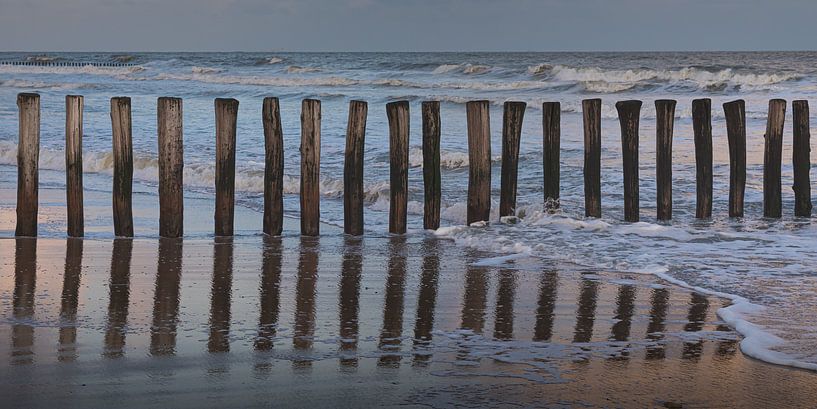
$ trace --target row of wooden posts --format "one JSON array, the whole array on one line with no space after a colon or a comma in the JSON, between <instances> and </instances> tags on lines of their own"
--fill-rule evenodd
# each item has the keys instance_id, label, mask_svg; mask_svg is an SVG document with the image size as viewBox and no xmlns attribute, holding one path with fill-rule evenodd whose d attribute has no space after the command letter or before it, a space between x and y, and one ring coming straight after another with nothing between
<instances>
[{"instance_id":1,"label":"row of wooden posts","mask_svg":"<svg viewBox=\"0 0 817 409\"><path fill-rule=\"evenodd\" d=\"M129 67L135 65L131 63L109 62L72 62L50 61L0 61L0 65L13 66L38 66L61 67L82 67L86 66L105 67Z\"/></svg>"},{"instance_id":2,"label":"row of wooden posts","mask_svg":"<svg viewBox=\"0 0 817 409\"><path fill-rule=\"evenodd\" d=\"M163 97L158 98L159 232L162 237L183 236L183 148L182 99ZM17 99L19 114L17 236L37 236L40 95L22 92ZM489 220L491 203L491 157L489 101L474 101L466 103L469 162L467 224ZM236 124L239 102L234 99L215 99L216 145L215 194L215 236L232 236L234 222ZM127 97L111 98L113 163L113 215L115 236L133 237L131 100ZM318 235L320 223L320 171L321 101L304 99L301 114L300 218L302 235ZM264 98L262 112L265 141L265 166L263 232L279 236L283 225L283 202L284 148L278 98ZM363 235L363 180L365 132L368 106L365 101L351 101L347 128L344 173L344 232L353 235ZM386 104L390 139L390 193L389 232L399 234L406 232L409 156L409 102L401 101ZM68 236L83 237L82 140L83 96L66 96L66 156ZM436 101L422 102L422 133L424 192L424 229L438 229L440 222L440 104ZM624 188L624 219L629 222L639 221L639 118L642 101L629 100L616 103L621 129ZM763 171L764 217L779 218L782 212L781 183L782 141L786 102L775 98L769 102ZM585 216L601 218L601 99L583 100ZM712 211L712 149L711 100L695 99L692 104L697 176L696 218L710 218ZM506 102L503 111L500 216L515 216L518 154L526 103ZM729 217L742 217L746 176L746 137L744 100L724 103L730 158ZM656 100L657 220L669 220L672 216L672 148L675 100ZM809 117L808 101L793 101L794 174L795 216L811 216ZM560 102L543 103L544 204L550 211L559 207Z\"/></svg>"}]
</instances>

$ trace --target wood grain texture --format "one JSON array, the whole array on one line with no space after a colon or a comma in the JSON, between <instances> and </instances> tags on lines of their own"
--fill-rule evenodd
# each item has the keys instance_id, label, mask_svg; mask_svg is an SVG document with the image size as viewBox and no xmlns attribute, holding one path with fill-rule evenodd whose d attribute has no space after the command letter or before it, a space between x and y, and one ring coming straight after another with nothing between
<instances>
[{"instance_id":1,"label":"wood grain texture","mask_svg":"<svg viewBox=\"0 0 817 409\"><path fill-rule=\"evenodd\" d=\"M362 235L364 230L364 186L363 182L364 172L364 158L365 134L368 108L366 101L350 101L346 138L344 170L344 233L352 235Z\"/></svg>"},{"instance_id":2,"label":"wood grain texture","mask_svg":"<svg viewBox=\"0 0 817 409\"><path fill-rule=\"evenodd\" d=\"M670 220L672 217L672 153L674 122L676 104L676 100L655 100L656 118L656 154L657 220Z\"/></svg>"},{"instance_id":3,"label":"wood grain texture","mask_svg":"<svg viewBox=\"0 0 817 409\"><path fill-rule=\"evenodd\" d=\"M628 101L620 101L616 103L620 123L623 161L624 195L624 211L625 221L630 222L639 222L639 172L638 159L639 137L639 119L642 102L635 100Z\"/></svg>"},{"instance_id":4,"label":"wood grain texture","mask_svg":"<svg viewBox=\"0 0 817 409\"><path fill-rule=\"evenodd\" d=\"M500 188L500 217L507 216L515 216L516 212L516 204L519 148L521 138L522 126L526 107L526 103L520 102L509 101L504 103L502 141L502 156Z\"/></svg>"},{"instance_id":5,"label":"wood grain texture","mask_svg":"<svg viewBox=\"0 0 817 409\"><path fill-rule=\"evenodd\" d=\"M237 119L239 100L218 98L214 101L216 129L216 148L215 189L216 193L214 219L214 236L232 236L234 231L235 183L235 159Z\"/></svg>"},{"instance_id":6,"label":"wood grain texture","mask_svg":"<svg viewBox=\"0 0 817 409\"><path fill-rule=\"evenodd\" d=\"M114 227L115 237L133 237L132 196L133 164L131 101L130 97L113 97L111 101L112 144L114 168L113 173L112 200Z\"/></svg>"},{"instance_id":7,"label":"wood grain texture","mask_svg":"<svg viewBox=\"0 0 817 409\"><path fill-rule=\"evenodd\" d=\"M17 200L16 214L17 218L15 236L37 237L38 199L38 170L40 139L40 95L30 93L22 93L17 95L17 104L19 112L19 134L17 158L18 169Z\"/></svg>"},{"instance_id":8,"label":"wood grain texture","mask_svg":"<svg viewBox=\"0 0 817 409\"><path fill-rule=\"evenodd\" d=\"M543 167L544 205L546 209L551 211L560 208L560 118L561 108L559 102L545 102L542 107L543 111Z\"/></svg>"},{"instance_id":9,"label":"wood grain texture","mask_svg":"<svg viewBox=\"0 0 817 409\"><path fill-rule=\"evenodd\" d=\"M711 100L706 98L704 99L696 99L692 101L692 110L696 165L696 218L703 219L711 218L712 209L713 169L712 137L711 114Z\"/></svg>"},{"instance_id":10,"label":"wood grain texture","mask_svg":"<svg viewBox=\"0 0 817 409\"><path fill-rule=\"evenodd\" d=\"M406 229L408 194L409 138L409 104L406 100L388 103L386 108L389 125L390 165L390 200L389 223L389 232L395 234L404 234Z\"/></svg>"},{"instance_id":11,"label":"wood grain texture","mask_svg":"<svg viewBox=\"0 0 817 409\"><path fill-rule=\"evenodd\" d=\"M183 153L183 125L182 98L162 97L158 101L158 124L159 180L159 198L160 208L159 223L160 237L175 238L183 236L183 216L184 212L183 193L183 170L184 166Z\"/></svg>"},{"instance_id":12,"label":"wood grain texture","mask_svg":"<svg viewBox=\"0 0 817 409\"><path fill-rule=\"evenodd\" d=\"M318 236L320 229L320 168L321 122L321 101L313 99L306 99L302 101L301 122L301 143L300 147L301 159L300 201L301 213L301 234L305 236Z\"/></svg>"},{"instance_id":13,"label":"wood grain texture","mask_svg":"<svg viewBox=\"0 0 817 409\"><path fill-rule=\"evenodd\" d=\"M811 217L812 208L810 182L810 135L809 106L807 100L797 100L792 102L793 114L793 174L794 181L792 186L795 196L795 205L794 214L798 217Z\"/></svg>"},{"instance_id":14,"label":"wood grain texture","mask_svg":"<svg viewBox=\"0 0 817 409\"><path fill-rule=\"evenodd\" d=\"M746 176L746 135L745 104L745 100L735 100L723 104L723 108L726 120L730 159L730 178L729 201L729 217L743 217L744 213L744 203Z\"/></svg>"},{"instance_id":15,"label":"wood grain texture","mask_svg":"<svg viewBox=\"0 0 817 409\"><path fill-rule=\"evenodd\" d=\"M467 208L467 224L483 221L489 221L491 204L491 154L490 131L489 100L471 101L466 104L469 158L469 178Z\"/></svg>"},{"instance_id":16,"label":"wood grain texture","mask_svg":"<svg viewBox=\"0 0 817 409\"><path fill-rule=\"evenodd\" d=\"M430 229L435 230L439 228L440 224L441 186L440 151L440 138L441 134L440 107L439 101L424 101L422 104L423 150L424 208L424 229Z\"/></svg>"},{"instance_id":17,"label":"wood grain texture","mask_svg":"<svg viewBox=\"0 0 817 409\"><path fill-rule=\"evenodd\" d=\"M764 160L763 182L764 186L764 217L773 218L780 218L782 214L781 177L782 157L782 144L786 105L786 101L781 99L774 99L769 101L769 107L766 132L765 137Z\"/></svg>"},{"instance_id":18,"label":"wood grain texture","mask_svg":"<svg viewBox=\"0 0 817 409\"><path fill-rule=\"evenodd\" d=\"M265 143L264 203L263 230L265 234L276 236L282 234L283 224L283 186L284 164L284 146L279 104L278 98L272 97L267 97L263 99L262 112L262 119L264 131Z\"/></svg>"},{"instance_id":19,"label":"wood grain texture","mask_svg":"<svg viewBox=\"0 0 817 409\"><path fill-rule=\"evenodd\" d=\"M84 97L76 95L69 95L65 97L66 111L65 133L66 137L65 159L66 163L66 193L67 215L67 232L69 237L84 237L83 180L82 151Z\"/></svg>"},{"instance_id":20,"label":"wood grain texture","mask_svg":"<svg viewBox=\"0 0 817 409\"><path fill-rule=\"evenodd\" d=\"M585 217L601 218L601 103L601 99L587 99L582 101L583 115L584 143L584 163L583 167L585 202Z\"/></svg>"}]
</instances>

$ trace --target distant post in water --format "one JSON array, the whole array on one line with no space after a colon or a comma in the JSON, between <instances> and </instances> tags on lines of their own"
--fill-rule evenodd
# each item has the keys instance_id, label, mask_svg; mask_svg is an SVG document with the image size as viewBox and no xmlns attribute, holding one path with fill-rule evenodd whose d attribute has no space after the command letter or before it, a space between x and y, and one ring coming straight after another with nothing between
<instances>
[{"instance_id":1,"label":"distant post in water","mask_svg":"<svg viewBox=\"0 0 817 409\"><path fill-rule=\"evenodd\" d=\"M745 104L744 100L735 100L723 104L726 121L730 158L730 180L729 203L729 217L743 217L744 213L744 200L746 176L746 137L745 114Z\"/></svg>"},{"instance_id":2,"label":"distant post in water","mask_svg":"<svg viewBox=\"0 0 817 409\"><path fill-rule=\"evenodd\" d=\"M657 197L657 220L670 220L672 217L672 151L674 120L676 104L676 100L655 100L656 118L656 175Z\"/></svg>"},{"instance_id":3,"label":"distant post in water","mask_svg":"<svg viewBox=\"0 0 817 409\"><path fill-rule=\"evenodd\" d=\"M263 99L262 113L265 141L264 205L263 230L266 235L281 235L283 226L283 190L284 156L283 137L278 98L272 97L267 97Z\"/></svg>"},{"instance_id":4,"label":"distant post in water","mask_svg":"<svg viewBox=\"0 0 817 409\"><path fill-rule=\"evenodd\" d=\"M585 217L601 218L601 103L601 99L587 99L582 101L583 115L584 141L584 165L583 169L584 179L585 207Z\"/></svg>"},{"instance_id":5,"label":"distant post in water","mask_svg":"<svg viewBox=\"0 0 817 409\"><path fill-rule=\"evenodd\" d=\"M409 157L408 153L409 139L409 103L405 101L387 103L386 109L389 124L390 146L390 196L389 233L402 234L406 233Z\"/></svg>"},{"instance_id":6,"label":"distant post in water","mask_svg":"<svg viewBox=\"0 0 817 409\"><path fill-rule=\"evenodd\" d=\"M781 99L774 99L769 101L769 107L765 139L763 180L764 184L764 217L773 218L780 218L782 214L781 177L782 155L782 141L785 117L786 101Z\"/></svg>"},{"instance_id":7,"label":"distant post in water","mask_svg":"<svg viewBox=\"0 0 817 409\"><path fill-rule=\"evenodd\" d=\"M696 213L696 218L702 219L711 217L712 210L713 164L711 118L711 99L696 99L692 101L692 111L694 136L696 159L696 184L697 188Z\"/></svg>"},{"instance_id":8,"label":"distant post in water","mask_svg":"<svg viewBox=\"0 0 817 409\"><path fill-rule=\"evenodd\" d=\"M66 167L67 219L69 237L84 237L84 230L83 188L82 149L83 127L83 109L84 101L83 96L69 95L65 97L66 105L66 147L65 151Z\"/></svg>"},{"instance_id":9,"label":"distant post in water","mask_svg":"<svg viewBox=\"0 0 817 409\"><path fill-rule=\"evenodd\" d=\"M794 181L793 188L795 195L795 208L794 212L796 217L810 217L812 209L810 182L810 133L809 108L807 100L798 100L793 102L793 165Z\"/></svg>"},{"instance_id":10,"label":"distant post in water","mask_svg":"<svg viewBox=\"0 0 817 409\"><path fill-rule=\"evenodd\" d=\"M638 165L639 131L639 118L642 101L630 100L628 101L620 101L616 103L620 123L623 160L624 188L624 211L625 221L630 222L639 222L639 170Z\"/></svg>"},{"instance_id":11,"label":"distant post in water","mask_svg":"<svg viewBox=\"0 0 817 409\"><path fill-rule=\"evenodd\" d=\"M347 127L344 170L344 233L352 235L362 235L364 226L364 214L363 210L364 190L363 180L365 135L367 116L367 103L363 101L350 101Z\"/></svg>"},{"instance_id":12,"label":"distant post in water","mask_svg":"<svg viewBox=\"0 0 817 409\"><path fill-rule=\"evenodd\" d=\"M16 213L17 217L15 236L37 237L38 197L38 168L40 137L40 95L31 93L20 93L17 97L17 104L19 112L19 135L17 159L18 166L17 201Z\"/></svg>"},{"instance_id":13,"label":"distant post in water","mask_svg":"<svg viewBox=\"0 0 817 409\"><path fill-rule=\"evenodd\" d=\"M111 101L112 143L114 168L113 175L112 198L114 229L115 237L133 237L132 198L133 163L132 144L132 132L131 101L130 97L113 97Z\"/></svg>"},{"instance_id":14,"label":"distant post in water","mask_svg":"<svg viewBox=\"0 0 817 409\"><path fill-rule=\"evenodd\" d=\"M158 134L159 170L160 236L167 238L177 238L183 236L183 169L184 165L183 156L183 125L182 98L160 97L158 101Z\"/></svg>"},{"instance_id":15,"label":"distant post in water","mask_svg":"<svg viewBox=\"0 0 817 409\"><path fill-rule=\"evenodd\" d=\"M526 105L524 102L513 102L509 101L504 104L502 144L501 184L500 195L500 217L507 216L514 216L516 209L516 203L519 147L520 143L522 127Z\"/></svg>"},{"instance_id":16,"label":"distant post in water","mask_svg":"<svg viewBox=\"0 0 817 409\"><path fill-rule=\"evenodd\" d=\"M490 132L489 101L471 101L466 104L467 118L467 126L469 157L469 178L467 208L467 224L483 221L489 221L490 217L491 197L491 155Z\"/></svg>"},{"instance_id":17,"label":"distant post in water","mask_svg":"<svg viewBox=\"0 0 817 409\"><path fill-rule=\"evenodd\" d=\"M544 190L544 206L546 210L554 210L560 208L560 118L561 108L559 102L545 102L543 105L543 168Z\"/></svg>"},{"instance_id":18,"label":"distant post in water","mask_svg":"<svg viewBox=\"0 0 817 409\"><path fill-rule=\"evenodd\" d=\"M234 232L235 157L236 143L237 116L239 105L239 100L218 98L215 101L216 135L216 162L215 185L216 194L214 220L214 230L215 236L232 236Z\"/></svg>"},{"instance_id":19,"label":"distant post in water","mask_svg":"<svg viewBox=\"0 0 817 409\"><path fill-rule=\"evenodd\" d=\"M440 227L441 182L440 163L440 138L441 134L440 127L440 101L424 101L422 104L423 148L424 206L424 229L436 230Z\"/></svg>"},{"instance_id":20,"label":"distant post in water","mask_svg":"<svg viewBox=\"0 0 817 409\"><path fill-rule=\"evenodd\" d=\"M320 151L321 129L321 104L319 100L305 98L302 102L301 123L301 144L300 148L301 156L300 204L301 210L301 234L305 236L315 236L319 235L320 217Z\"/></svg>"}]
</instances>

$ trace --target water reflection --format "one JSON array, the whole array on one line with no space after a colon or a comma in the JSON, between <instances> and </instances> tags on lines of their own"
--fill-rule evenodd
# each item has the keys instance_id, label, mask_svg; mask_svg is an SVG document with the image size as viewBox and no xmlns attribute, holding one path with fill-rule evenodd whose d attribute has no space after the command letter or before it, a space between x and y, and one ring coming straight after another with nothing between
<instances>
[{"instance_id":1,"label":"water reflection","mask_svg":"<svg viewBox=\"0 0 817 409\"><path fill-rule=\"evenodd\" d=\"M664 331L666 327L665 321L667 313L669 297L669 291L665 288L657 288L652 290L651 299L650 319L647 330L646 338L656 344L647 347L646 354L646 359L661 359L665 358L665 347L661 341L664 339Z\"/></svg>"},{"instance_id":2,"label":"water reflection","mask_svg":"<svg viewBox=\"0 0 817 409\"><path fill-rule=\"evenodd\" d=\"M512 339L514 334L513 330L514 318L514 299L516 288L516 270L502 269L499 273L497 296L495 314L495 321L494 338L504 340Z\"/></svg>"},{"instance_id":3,"label":"water reflection","mask_svg":"<svg viewBox=\"0 0 817 409\"><path fill-rule=\"evenodd\" d=\"M693 292L689 303L689 311L687 317L688 323L684 326L684 330L688 332L697 332L702 330L706 320L709 306L709 302L707 298L699 293ZM703 350L703 340L685 341L682 358L686 359L695 359L699 358Z\"/></svg>"},{"instance_id":4,"label":"water reflection","mask_svg":"<svg viewBox=\"0 0 817 409\"><path fill-rule=\"evenodd\" d=\"M62 362L73 362L76 358L76 344L77 330L76 321L78 305L80 280L82 271L83 239L70 238L66 240L66 252L62 294L61 299L59 339L58 360Z\"/></svg>"},{"instance_id":5,"label":"water reflection","mask_svg":"<svg viewBox=\"0 0 817 409\"><path fill-rule=\"evenodd\" d=\"M12 327L12 364L29 364L33 362L34 327L29 322L33 319L36 282L36 253L37 239L20 238L15 240L15 271L13 301L13 312L14 323Z\"/></svg>"},{"instance_id":6,"label":"water reflection","mask_svg":"<svg viewBox=\"0 0 817 409\"><path fill-rule=\"evenodd\" d=\"M260 295L260 309L258 331L254 344L255 351L268 351L272 349L277 329L280 304L280 290L282 259L282 247L280 237L265 236L262 258L261 282L259 287Z\"/></svg>"},{"instance_id":7,"label":"water reflection","mask_svg":"<svg viewBox=\"0 0 817 409\"><path fill-rule=\"evenodd\" d=\"M293 347L297 350L303 350L307 351L312 348L315 328L316 288L318 273L319 251L319 237L302 236L299 249L299 257L297 275L293 341ZM311 362L307 359L300 358L293 361L293 368L307 368L311 366Z\"/></svg>"},{"instance_id":8,"label":"water reflection","mask_svg":"<svg viewBox=\"0 0 817 409\"><path fill-rule=\"evenodd\" d=\"M385 366L398 367L401 359L400 354L403 321L404 305L404 294L406 274L406 245L404 236L394 236L390 238L388 269L388 274L386 279L383 321L378 347L382 354L378 362L378 366Z\"/></svg>"},{"instance_id":9,"label":"water reflection","mask_svg":"<svg viewBox=\"0 0 817 409\"><path fill-rule=\"evenodd\" d=\"M153 322L152 320L150 351L151 355L175 355L176 343L176 333L179 309L179 303L180 283L182 271L182 239L167 239L163 238L159 240L158 257L158 264L154 295Z\"/></svg>"},{"instance_id":10,"label":"water reflection","mask_svg":"<svg viewBox=\"0 0 817 409\"><path fill-rule=\"evenodd\" d=\"M592 338L597 300L598 282L594 280L583 277L581 281L581 287L579 295L578 308L576 314L576 319L573 342L581 343L590 342Z\"/></svg>"},{"instance_id":11,"label":"water reflection","mask_svg":"<svg viewBox=\"0 0 817 409\"><path fill-rule=\"evenodd\" d=\"M416 351L429 345L432 340L432 332L434 325L434 320L440 264L440 259L438 251L438 242L435 240L425 240L423 244L423 255L422 268L416 315L414 338L414 346ZM424 351L417 351L414 355L413 361L415 365L423 365L431 358L430 354Z\"/></svg>"},{"instance_id":12,"label":"water reflection","mask_svg":"<svg viewBox=\"0 0 817 409\"><path fill-rule=\"evenodd\" d=\"M557 291L559 282L558 277L558 273L553 271L549 271L542 274L539 290L539 296L537 305L535 330L533 340L540 342L545 342L550 341L553 333L554 315L554 310L556 303Z\"/></svg>"},{"instance_id":13,"label":"water reflection","mask_svg":"<svg viewBox=\"0 0 817 409\"><path fill-rule=\"evenodd\" d=\"M340 277L338 300L339 322L340 320L339 332L340 364L346 367L356 367L358 362L356 349L358 344L359 330L359 304L360 286L363 264L363 257L362 238L347 235L344 239L343 258Z\"/></svg>"},{"instance_id":14,"label":"water reflection","mask_svg":"<svg viewBox=\"0 0 817 409\"><path fill-rule=\"evenodd\" d=\"M464 296L462 307L462 321L461 328L473 331L474 333L481 334L483 331L487 301L487 295L489 283L488 278L488 273L485 268L475 267L470 262L466 268Z\"/></svg>"},{"instance_id":15,"label":"water reflection","mask_svg":"<svg viewBox=\"0 0 817 409\"><path fill-rule=\"evenodd\" d=\"M123 356L124 352L130 293L130 274L133 243L131 239L114 239L111 260L109 288L109 301L107 322L104 342L105 348L103 355L108 358L117 358Z\"/></svg>"},{"instance_id":16,"label":"water reflection","mask_svg":"<svg viewBox=\"0 0 817 409\"><path fill-rule=\"evenodd\" d=\"M230 352L230 329L233 268L233 243L231 237L220 237L215 239L213 250L213 268L211 292L210 327L207 350L211 353Z\"/></svg>"}]
</instances>

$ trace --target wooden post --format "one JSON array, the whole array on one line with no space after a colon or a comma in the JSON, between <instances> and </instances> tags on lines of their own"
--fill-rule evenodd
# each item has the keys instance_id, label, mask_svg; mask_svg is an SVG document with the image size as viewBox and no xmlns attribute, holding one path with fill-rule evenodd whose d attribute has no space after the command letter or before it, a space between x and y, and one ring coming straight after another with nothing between
<instances>
[{"instance_id":1,"label":"wooden post","mask_svg":"<svg viewBox=\"0 0 817 409\"><path fill-rule=\"evenodd\" d=\"M516 202L518 167L518 158L522 127L526 105L526 102L513 102L509 101L504 103L502 142L501 184L500 195L500 217L507 216L515 216L516 210Z\"/></svg>"},{"instance_id":2,"label":"wooden post","mask_svg":"<svg viewBox=\"0 0 817 409\"><path fill-rule=\"evenodd\" d=\"M304 99L302 103L301 122L301 144L300 148L301 158L300 202L301 212L301 234L307 236L318 236L320 227L320 151L321 129L321 101L313 99Z\"/></svg>"},{"instance_id":3,"label":"wooden post","mask_svg":"<svg viewBox=\"0 0 817 409\"><path fill-rule=\"evenodd\" d=\"M623 160L624 186L624 205L625 221L630 222L639 222L639 176L638 159L639 137L638 133L639 127L639 118L642 101L630 100L628 101L620 101L616 103L620 123Z\"/></svg>"},{"instance_id":4,"label":"wooden post","mask_svg":"<svg viewBox=\"0 0 817 409\"><path fill-rule=\"evenodd\" d=\"M183 235L183 142L183 131L182 98L160 97L158 101L158 119L159 167L160 237L177 238Z\"/></svg>"},{"instance_id":5,"label":"wooden post","mask_svg":"<svg viewBox=\"0 0 817 409\"><path fill-rule=\"evenodd\" d=\"M601 218L601 103L601 99L586 99L582 101L583 115L584 141L584 164L583 168L585 201L585 217Z\"/></svg>"},{"instance_id":6,"label":"wooden post","mask_svg":"<svg viewBox=\"0 0 817 409\"><path fill-rule=\"evenodd\" d=\"M67 220L69 237L84 237L84 230L83 188L82 149L83 127L83 112L84 100L82 96L72 95L67 95L65 99L66 105L66 147L65 151L66 167Z\"/></svg>"},{"instance_id":7,"label":"wooden post","mask_svg":"<svg viewBox=\"0 0 817 409\"><path fill-rule=\"evenodd\" d=\"M807 100L797 100L792 103L793 111L793 165L794 181L793 188L795 195L795 216L800 217L810 217L812 209L810 182L810 133L809 108Z\"/></svg>"},{"instance_id":8,"label":"wooden post","mask_svg":"<svg viewBox=\"0 0 817 409\"><path fill-rule=\"evenodd\" d=\"M440 161L440 101L423 101L422 106L423 138L423 167L424 189L424 229L436 230L440 227L441 182Z\"/></svg>"},{"instance_id":9,"label":"wooden post","mask_svg":"<svg viewBox=\"0 0 817 409\"><path fill-rule=\"evenodd\" d=\"M116 97L111 99L112 142L114 167L112 193L114 228L115 237L133 237L132 200L132 188L133 168L131 102L130 97Z\"/></svg>"},{"instance_id":10,"label":"wooden post","mask_svg":"<svg viewBox=\"0 0 817 409\"><path fill-rule=\"evenodd\" d=\"M390 196L389 233L404 234L406 230L408 187L408 173L409 157L408 153L409 141L409 103L405 101L387 103L386 109L389 124L390 144Z\"/></svg>"},{"instance_id":11,"label":"wooden post","mask_svg":"<svg viewBox=\"0 0 817 409\"><path fill-rule=\"evenodd\" d=\"M278 98L268 97L263 99L262 116L265 139L265 163L264 186L264 205L263 228L264 233L268 235L281 235L283 226L283 188L284 158L283 137Z\"/></svg>"},{"instance_id":12,"label":"wooden post","mask_svg":"<svg viewBox=\"0 0 817 409\"><path fill-rule=\"evenodd\" d=\"M769 107L765 139L763 180L764 184L764 217L773 218L780 218L782 214L781 179L782 153L782 141L785 117L786 101L781 99L773 99L769 101Z\"/></svg>"},{"instance_id":13,"label":"wooden post","mask_svg":"<svg viewBox=\"0 0 817 409\"><path fill-rule=\"evenodd\" d=\"M466 104L469 158L469 180L467 206L467 225L481 221L489 221L490 217L491 197L491 155L490 130L489 101L484 100L480 101L471 101Z\"/></svg>"},{"instance_id":14,"label":"wooden post","mask_svg":"<svg viewBox=\"0 0 817 409\"><path fill-rule=\"evenodd\" d=\"M216 162L215 185L216 196L215 200L214 227L215 236L232 236L234 228L235 159L236 141L237 116L239 105L239 100L217 98L214 103L215 107L216 129Z\"/></svg>"},{"instance_id":15,"label":"wooden post","mask_svg":"<svg viewBox=\"0 0 817 409\"><path fill-rule=\"evenodd\" d=\"M746 138L745 115L745 103L743 99L729 102L723 104L726 121L730 156L730 182L729 205L729 217L743 217L744 211L744 199L746 175Z\"/></svg>"},{"instance_id":16,"label":"wooden post","mask_svg":"<svg viewBox=\"0 0 817 409\"><path fill-rule=\"evenodd\" d=\"M670 220L672 217L672 151L674 120L676 104L676 100L655 100L656 118L656 175L657 197L657 220Z\"/></svg>"},{"instance_id":17,"label":"wooden post","mask_svg":"<svg viewBox=\"0 0 817 409\"><path fill-rule=\"evenodd\" d=\"M364 190L363 182L365 133L367 118L367 103L363 101L350 101L346 140L344 171L344 233L352 235L362 235L364 226L364 214L363 210Z\"/></svg>"},{"instance_id":18,"label":"wooden post","mask_svg":"<svg viewBox=\"0 0 817 409\"><path fill-rule=\"evenodd\" d=\"M546 210L554 210L560 208L560 118L561 108L559 102L544 102L543 107L543 161L544 195L544 206Z\"/></svg>"},{"instance_id":19,"label":"wooden post","mask_svg":"<svg viewBox=\"0 0 817 409\"><path fill-rule=\"evenodd\" d=\"M692 101L692 110L696 165L696 184L697 188L696 213L696 218L702 219L711 217L712 208L713 164L711 120L711 99L696 99Z\"/></svg>"},{"instance_id":20,"label":"wooden post","mask_svg":"<svg viewBox=\"0 0 817 409\"><path fill-rule=\"evenodd\" d=\"M18 168L18 175L17 206L16 210L17 218L15 236L37 236L38 199L38 168L40 137L40 95L30 93L20 93L17 97L17 104L19 111L19 137L17 158Z\"/></svg>"}]
</instances>

